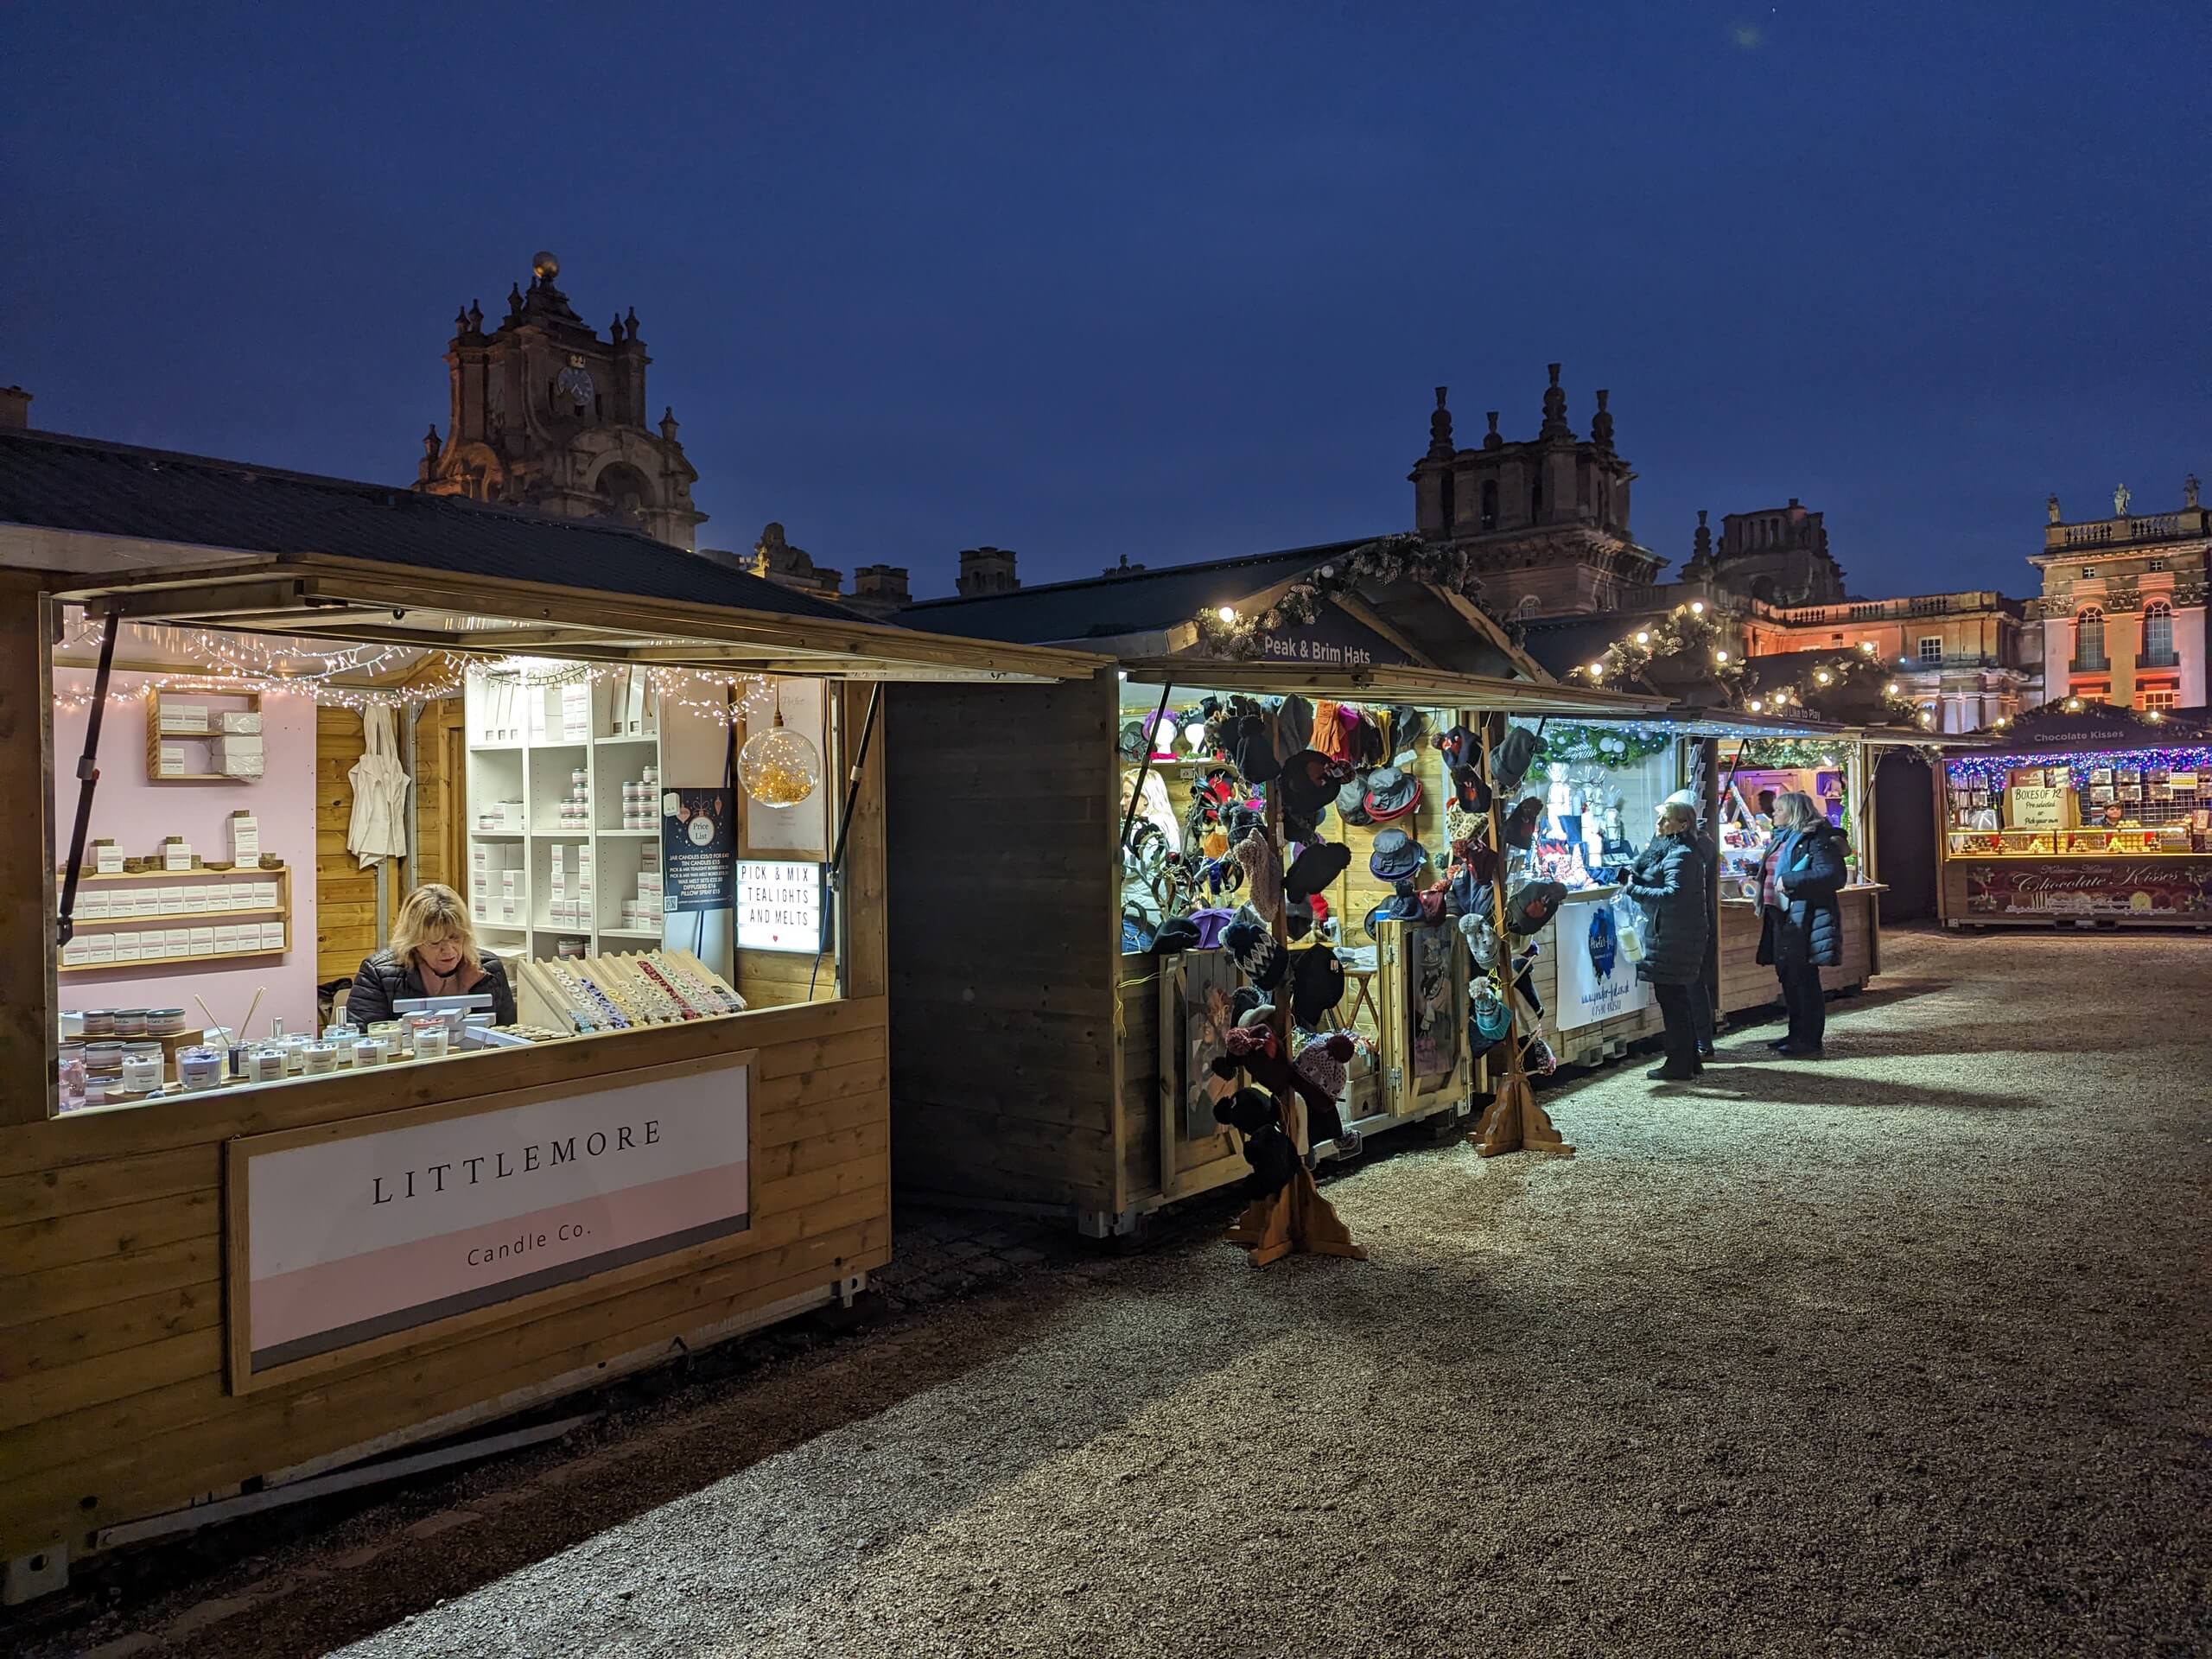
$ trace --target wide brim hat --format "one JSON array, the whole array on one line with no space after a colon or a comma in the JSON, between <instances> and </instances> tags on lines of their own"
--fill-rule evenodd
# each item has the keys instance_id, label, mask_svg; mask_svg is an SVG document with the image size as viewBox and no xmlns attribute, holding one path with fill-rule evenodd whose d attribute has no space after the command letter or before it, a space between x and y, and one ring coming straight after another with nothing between
<instances>
[{"instance_id":1,"label":"wide brim hat","mask_svg":"<svg viewBox=\"0 0 2212 1659\"><path fill-rule=\"evenodd\" d=\"M1548 880L1531 880L1516 891L1508 901L1508 926L1516 936L1535 932L1552 918L1568 892L1564 884Z\"/></svg>"},{"instance_id":2,"label":"wide brim hat","mask_svg":"<svg viewBox=\"0 0 2212 1659\"><path fill-rule=\"evenodd\" d=\"M1365 785L1363 779L1356 778L1339 787L1336 798L1337 810L1347 824L1364 825L1372 823L1366 811L1364 804Z\"/></svg>"},{"instance_id":3,"label":"wide brim hat","mask_svg":"<svg viewBox=\"0 0 2212 1659\"><path fill-rule=\"evenodd\" d=\"M1344 967L1332 950L1319 945L1295 952L1291 974L1291 1004L1294 1019L1301 1027L1316 1027L1323 1017L1342 1001L1347 989Z\"/></svg>"},{"instance_id":4,"label":"wide brim hat","mask_svg":"<svg viewBox=\"0 0 2212 1659\"><path fill-rule=\"evenodd\" d=\"M1510 728L1491 752L1491 778L1495 787L1510 791L1518 786L1527 774L1540 747L1540 738L1533 729L1516 727Z\"/></svg>"},{"instance_id":5,"label":"wide brim hat","mask_svg":"<svg viewBox=\"0 0 2212 1659\"><path fill-rule=\"evenodd\" d=\"M1307 899L1326 888L1349 868L1351 848L1341 842L1313 842L1303 847L1284 874L1283 881L1286 899L1294 903Z\"/></svg>"},{"instance_id":6,"label":"wide brim hat","mask_svg":"<svg viewBox=\"0 0 2212 1659\"><path fill-rule=\"evenodd\" d=\"M1421 791L1418 778L1393 766L1376 767L1367 774L1363 805L1369 817L1376 823L1389 823L1414 812L1419 804Z\"/></svg>"},{"instance_id":7,"label":"wide brim hat","mask_svg":"<svg viewBox=\"0 0 2212 1659\"><path fill-rule=\"evenodd\" d=\"M1426 850L1402 830L1389 828L1376 833L1370 849L1370 872L1378 880L1394 881L1412 875L1426 861Z\"/></svg>"}]
</instances>

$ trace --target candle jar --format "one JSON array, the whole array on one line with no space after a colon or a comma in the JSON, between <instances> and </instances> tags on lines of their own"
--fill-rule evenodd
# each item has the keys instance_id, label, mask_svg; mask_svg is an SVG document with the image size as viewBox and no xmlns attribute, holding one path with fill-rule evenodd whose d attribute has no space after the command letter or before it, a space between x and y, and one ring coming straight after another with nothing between
<instances>
[{"instance_id":1,"label":"candle jar","mask_svg":"<svg viewBox=\"0 0 2212 1659\"><path fill-rule=\"evenodd\" d=\"M150 1037L183 1036L188 1028L186 1010L178 1009L149 1009L146 1014L146 1033Z\"/></svg>"},{"instance_id":2,"label":"candle jar","mask_svg":"<svg viewBox=\"0 0 2212 1659\"><path fill-rule=\"evenodd\" d=\"M86 1044L84 1051L88 1081L111 1081L120 1077L123 1048L119 1042L108 1040Z\"/></svg>"},{"instance_id":3,"label":"candle jar","mask_svg":"<svg viewBox=\"0 0 2212 1659\"><path fill-rule=\"evenodd\" d=\"M447 1056L448 1041L448 1033L443 1020L430 1020L414 1024L411 1029L411 1044L415 1058L418 1060L441 1059Z\"/></svg>"},{"instance_id":4,"label":"candle jar","mask_svg":"<svg viewBox=\"0 0 2212 1659\"><path fill-rule=\"evenodd\" d=\"M310 1076L327 1074L334 1071L339 1064L339 1046L327 1040L306 1043L303 1052L304 1072Z\"/></svg>"},{"instance_id":5,"label":"candle jar","mask_svg":"<svg viewBox=\"0 0 2212 1659\"><path fill-rule=\"evenodd\" d=\"M90 1042L114 1037L116 1015L112 1010L86 1011L82 1016L84 1037Z\"/></svg>"},{"instance_id":6,"label":"candle jar","mask_svg":"<svg viewBox=\"0 0 2212 1659\"><path fill-rule=\"evenodd\" d=\"M114 1010L112 1033L118 1039L143 1039L147 1033L147 1010L140 1009Z\"/></svg>"},{"instance_id":7,"label":"candle jar","mask_svg":"<svg viewBox=\"0 0 2212 1659\"><path fill-rule=\"evenodd\" d=\"M222 1049L207 1046L194 1046L181 1050L177 1056L177 1067L180 1084L187 1091L199 1091L217 1088L222 1084L226 1068L226 1054Z\"/></svg>"},{"instance_id":8,"label":"candle jar","mask_svg":"<svg viewBox=\"0 0 2212 1659\"><path fill-rule=\"evenodd\" d=\"M250 1080L258 1083L270 1083L283 1080L285 1073L285 1053L282 1048L273 1046L264 1046L252 1050L248 1058Z\"/></svg>"},{"instance_id":9,"label":"candle jar","mask_svg":"<svg viewBox=\"0 0 2212 1659\"><path fill-rule=\"evenodd\" d=\"M84 1046L81 1043L64 1043L60 1046L57 1059L57 1077L60 1109L66 1111L82 1107L86 1102L86 1072Z\"/></svg>"},{"instance_id":10,"label":"candle jar","mask_svg":"<svg viewBox=\"0 0 2212 1659\"><path fill-rule=\"evenodd\" d=\"M357 1068L378 1066L383 1062L385 1052L382 1040L375 1037L363 1037L353 1045L353 1065Z\"/></svg>"},{"instance_id":11,"label":"candle jar","mask_svg":"<svg viewBox=\"0 0 2212 1659\"><path fill-rule=\"evenodd\" d=\"M164 1082L165 1059L163 1051L158 1044L134 1045L126 1048L122 1058L121 1077L124 1089L136 1093L149 1093L159 1090Z\"/></svg>"}]
</instances>

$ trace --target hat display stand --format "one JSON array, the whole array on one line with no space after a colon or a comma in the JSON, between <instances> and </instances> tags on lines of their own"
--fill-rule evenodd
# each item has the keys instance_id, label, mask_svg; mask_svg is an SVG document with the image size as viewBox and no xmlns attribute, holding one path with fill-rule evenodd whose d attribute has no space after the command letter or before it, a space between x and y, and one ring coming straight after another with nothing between
<instances>
[{"instance_id":1,"label":"hat display stand","mask_svg":"<svg viewBox=\"0 0 2212 1659\"><path fill-rule=\"evenodd\" d=\"M1227 1230L1228 1241L1250 1251L1253 1266L1263 1266L1294 1253L1311 1253L1365 1260L1368 1252L1356 1243L1330 1203L1320 1196L1313 1173L1301 1158L1289 1180L1274 1194L1251 1202ZM1290 1052L1291 997L1277 997L1272 1020L1282 1055ZM1295 1147L1299 1141L1294 1090L1275 1096L1285 1131ZM1268 830L1279 842L1281 831L1281 790L1269 787L1265 803ZM1280 906L1270 922L1279 947L1287 949L1287 926Z\"/></svg>"},{"instance_id":2,"label":"hat display stand","mask_svg":"<svg viewBox=\"0 0 2212 1659\"><path fill-rule=\"evenodd\" d=\"M1516 1011L1516 999L1508 988L1504 1000L1510 1022L1502 1043L1504 1074L1497 1089L1491 1106L1468 1140L1484 1158L1522 1151L1548 1151L1572 1156L1573 1151L1535 1098L1522 1057L1522 1014ZM1496 929L1501 940L1510 939L1506 884L1509 859L1503 855L1499 796L1491 772L1491 753L1504 724L1503 716L1485 716L1485 740L1480 746L1479 763L1485 781L1491 784L1488 818L1491 847L1502 849L1491 879ZM1508 963L1506 971L1509 986L1511 970Z\"/></svg>"}]
</instances>

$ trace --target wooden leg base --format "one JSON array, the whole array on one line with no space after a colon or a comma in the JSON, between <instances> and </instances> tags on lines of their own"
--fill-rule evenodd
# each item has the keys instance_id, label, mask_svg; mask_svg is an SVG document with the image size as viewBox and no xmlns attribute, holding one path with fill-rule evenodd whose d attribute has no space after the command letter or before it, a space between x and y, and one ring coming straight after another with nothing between
<instances>
[{"instance_id":1,"label":"wooden leg base","mask_svg":"<svg viewBox=\"0 0 2212 1659\"><path fill-rule=\"evenodd\" d=\"M1277 1194L1251 1202L1228 1230L1228 1241L1252 1252L1253 1266L1262 1266L1297 1251L1365 1260L1368 1253L1354 1241L1331 1205L1320 1196L1311 1173L1301 1167Z\"/></svg>"},{"instance_id":2,"label":"wooden leg base","mask_svg":"<svg viewBox=\"0 0 2212 1659\"><path fill-rule=\"evenodd\" d=\"M1526 1077L1516 1070L1503 1083L1491 1107L1469 1140L1482 1156L1490 1157L1526 1150L1572 1155L1575 1148L1566 1141L1536 1100Z\"/></svg>"}]
</instances>

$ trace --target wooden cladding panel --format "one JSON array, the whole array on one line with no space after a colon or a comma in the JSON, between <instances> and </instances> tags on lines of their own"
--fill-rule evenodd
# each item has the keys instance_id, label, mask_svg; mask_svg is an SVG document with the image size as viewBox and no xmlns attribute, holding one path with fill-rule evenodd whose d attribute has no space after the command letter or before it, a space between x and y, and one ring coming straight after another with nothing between
<instances>
[{"instance_id":1,"label":"wooden cladding panel","mask_svg":"<svg viewBox=\"0 0 2212 1659\"><path fill-rule=\"evenodd\" d=\"M585 1281L567 1299L321 1376L236 1396L226 1391L222 1366L219 1147L230 1137L479 1094L487 1075L473 1058L395 1070L370 1080L381 1092L309 1084L93 1113L0 1132L0 1253L10 1274L0 1310L0 1551L10 1554L62 1540L81 1544L99 1528L416 1425L882 1264L889 1259L887 1013L881 999L860 1000L521 1052L508 1060L501 1087L625 1071L650 1063L757 1046L753 1106L753 1193L752 1229L668 1279L604 1288Z\"/></svg>"},{"instance_id":2,"label":"wooden cladding panel","mask_svg":"<svg viewBox=\"0 0 2212 1659\"><path fill-rule=\"evenodd\" d=\"M356 711L327 705L317 708L315 728L315 879L318 906L315 972L317 984L353 976L364 959L377 951L375 870L362 870L345 845L354 797L347 775L365 748L362 716Z\"/></svg>"},{"instance_id":3,"label":"wooden cladding panel","mask_svg":"<svg viewBox=\"0 0 2212 1659\"><path fill-rule=\"evenodd\" d=\"M1745 904L1721 905L1719 1011L1726 1014L1779 1004L1782 998L1773 967L1756 961L1762 925L1758 910ZM1858 988L1872 976L1872 952L1877 894L1846 893L1840 899L1843 929L1842 963L1820 970L1823 988L1830 992Z\"/></svg>"},{"instance_id":4,"label":"wooden cladding panel","mask_svg":"<svg viewBox=\"0 0 2212 1659\"><path fill-rule=\"evenodd\" d=\"M1116 986L1120 973L1116 679L1111 676L1052 686L895 686L887 690L880 741L887 776L887 903L894 1169L899 1182L922 1191L1110 1211L1119 1208L1122 1046L1116 1027Z\"/></svg>"},{"instance_id":5,"label":"wooden cladding panel","mask_svg":"<svg viewBox=\"0 0 2212 1659\"><path fill-rule=\"evenodd\" d=\"M41 1121L48 1109L54 1047L55 899L53 872L67 852L54 849L53 734L48 608L34 580L0 571L0 796L13 804L7 830L0 835L0 937L8 947L0 952L0 1124ZM74 791L63 791L73 808Z\"/></svg>"}]
</instances>

